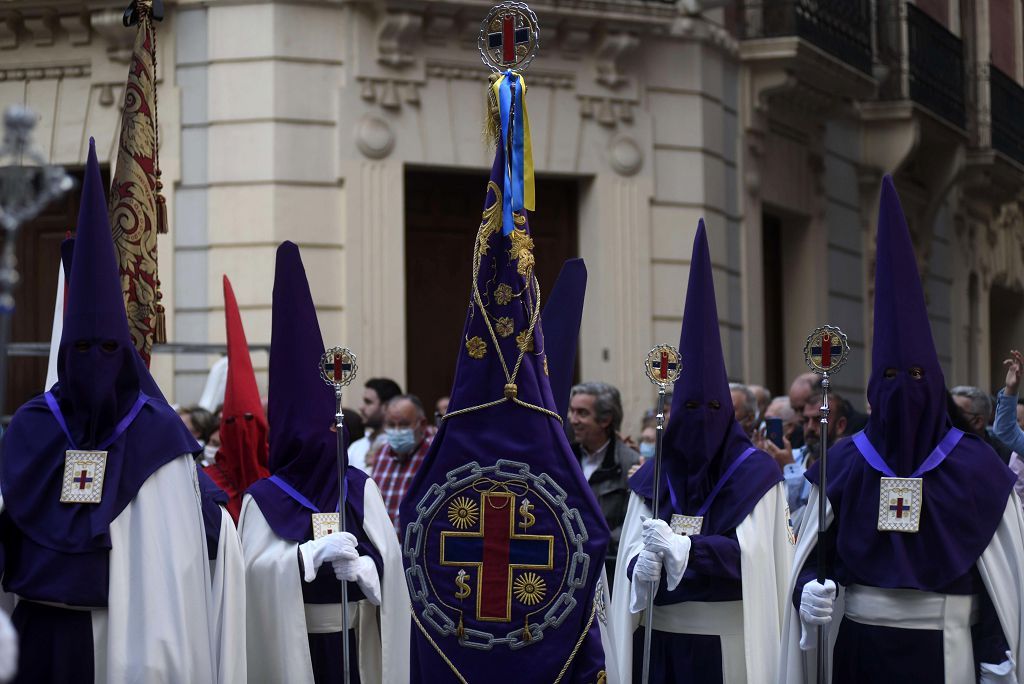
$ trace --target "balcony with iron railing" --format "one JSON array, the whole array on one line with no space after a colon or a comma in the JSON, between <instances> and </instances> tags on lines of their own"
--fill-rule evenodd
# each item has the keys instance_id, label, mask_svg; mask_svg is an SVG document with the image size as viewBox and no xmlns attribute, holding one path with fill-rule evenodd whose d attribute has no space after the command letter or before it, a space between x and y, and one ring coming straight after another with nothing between
<instances>
[{"instance_id":1,"label":"balcony with iron railing","mask_svg":"<svg viewBox=\"0 0 1024 684\"><path fill-rule=\"evenodd\" d=\"M961 129L966 128L966 83L964 45L960 38L915 5L905 0L877 0L878 19L877 36L878 60L888 75L881 84L879 98L885 100L910 100L950 124Z\"/></svg>"},{"instance_id":2,"label":"balcony with iron railing","mask_svg":"<svg viewBox=\"0 0 1024 684\"><path fill-rule=\"evenodd\" d=\"M1024 128L1020 125L1024 118L1024 88L1012 78L991 64L989 69L992 125L992 148L1024 166Z\"/></svg>"},{"instance_id":3,"label":"balcony with iron railing","mask_svg":"<svg viewBox=\"0 0 1024 684\"><path fill-rule=\"evenodd\" d=\"M787 37L798 37L839 60L866 74L870 74L872 61L870 0L762 0L742 3L738 21L740 37L745 40Z\"/></svg>"}]
</instances>

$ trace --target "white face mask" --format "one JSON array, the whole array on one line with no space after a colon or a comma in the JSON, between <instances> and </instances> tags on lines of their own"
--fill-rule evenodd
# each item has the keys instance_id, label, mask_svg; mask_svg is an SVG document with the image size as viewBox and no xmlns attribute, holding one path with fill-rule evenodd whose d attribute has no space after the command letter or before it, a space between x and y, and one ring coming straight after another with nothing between
<instances>
[{"instance_id":1,"label":"white face mask","mask_svg":"<svg viewBox=\"0 0 1024 684\"><path fill-rule=\"evenodd\" d=\"M387 429L385 432L388 443L392 450L402 456L412 453L417 444L414 430L410 428L402 429Z\"/></svg>"},{"instance_id":2,"label":"white face mask","mask_svg":"<svg viewBox=\"0 0 1024 684\"><path fill-rule=\"evenodd\" d=\"M204 446L203 453L203 459L204 463L208 464L212 464L216 462L216 457L219 447L208 444Z\"/></svg>"}]
</instances>

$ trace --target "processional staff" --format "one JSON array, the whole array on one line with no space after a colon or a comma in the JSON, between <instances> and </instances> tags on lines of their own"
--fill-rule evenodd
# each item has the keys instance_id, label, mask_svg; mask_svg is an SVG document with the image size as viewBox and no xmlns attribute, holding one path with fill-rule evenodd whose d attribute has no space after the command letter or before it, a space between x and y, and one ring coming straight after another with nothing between
<instances>
[{"instance_id":1,"label":"processional staff","mask_svg":"<svg viewBox=\"0 0 1024 684\"><path fill-rule=\"evenodd\" d=\"M805 361L812 371L821 376L822 400L820 423L819 457L817 567L817 583L824 585L827 571L827 553L825 547L826 510L827 496L827 456L828 442L830 373L835 373L846 363L850 348L846 335L836 326L824 325L817 328L808 336L805 346ZM817 643L817 682L828 682L828 629L818 628Z\"/></svg>"},{"instance_id":2,"label":"processional staff","mask_svg":"<svg viewBox=\"0 0 1024 684\"><path fill-rule=\"evenodd\" d=\"M320 369L322 379L334 389L336 406L335 419L339 496L337 519L335 530L345 532L345 516L347 496L346 472L348 466L343 424L344 418L342 404L343 388L349 385L354 380L357 370L356 357L348 348L334 347L327 350L321 358ZM350 684L350 654L349 641L346 635L342 640L343 674L344 684ZM342 580L341 585L342 620L343 633L347 633L349 617L347 582ZM331 514L320 514L332 518Z\"/></svg>"},{"instance_id":3,"label":"processional staff","mask_svg":"<svg viewBox=\"0 0 1024 684\"><path fill-rule=\"evenodd\" d=\"M656 420L656 442L652 507L653 519L657 520L659 516L664 428L665 419L664 414L668 386L675 383L681 373L681 360L679 351L671 345L663 344L655 347L648 353L645 363L645 370L648 378L658 389ZM656 582L648 593L645 621L642 684L649 684L654 600L656 588Z\"/></svg>"}]
</instances>

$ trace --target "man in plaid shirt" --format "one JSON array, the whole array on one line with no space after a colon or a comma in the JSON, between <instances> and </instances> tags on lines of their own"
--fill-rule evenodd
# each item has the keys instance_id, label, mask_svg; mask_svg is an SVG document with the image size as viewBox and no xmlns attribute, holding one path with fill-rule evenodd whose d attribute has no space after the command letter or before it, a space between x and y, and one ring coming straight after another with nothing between
<instances>
[{"instance_id":1,"label":"man in plaid shirt","mask_svg":"<svg viewBox=\"0 0 1024 684\"><path fill-rule=\"evenodd\" d=\"M388 402L383 425L386 439L385 444L374 464L371 477L378 485L388 512L397 531L401 534L399 523L399 506L424 459L433 437L427 434L427 422L423 404L417 396L410 394L396 396Z\"/></svg>"}]
</instances>

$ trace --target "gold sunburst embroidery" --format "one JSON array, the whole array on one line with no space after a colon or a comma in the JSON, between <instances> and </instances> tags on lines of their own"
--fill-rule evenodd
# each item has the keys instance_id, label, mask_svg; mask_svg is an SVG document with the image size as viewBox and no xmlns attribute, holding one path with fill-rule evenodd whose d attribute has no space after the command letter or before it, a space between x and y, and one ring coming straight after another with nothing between
<instances>
[{"instance_id":1,"label":"gold sunburst embroidery","mask_svg":"<svg viewBox=\"0 0 1024 684\"><path fill-rule=\"evenodd\" d=\"M546 582L536 573L528 572L520 575L515 579L513 587L515 597L521 603L528 606L533 606L538 604L543 600L546 593Z\"/></svg>"},{"instance_id":2,"label":"gold sunburst embroidery","mask_svg":"<svg viewBox=\"0 0 1024 684\"><path fill-rule=\"evenodd\" d=\"M500 317L495 323L495 331L502 337L509 337L514 331L513 320L509 317Z\"/></svg>"},{"instance_id":3,"label":"gold sunburst embroidery","mask_svg":"<svg viewBox=\"0 0 1024 684\"><path fill-rule=\"evenodd\" d=\"M459 529L466 529L475 525L479 518L479 506L476 502L466 497L459 497L451 502L448 508L448 518L450 523L455 527Z\"/></svg>"},{"instance_id":4,"label":"gold sunburst embroidery","mask_svg":"<svg viewBox=\"0 0 1024 684\"><path fill-rule=\"evenodd\" d=\"M498 305L506 305L510 303L514 294L511 286L505 283L500 283L494 291L495 300Z\"/></svg>"},{"instance_id":5,"label":"gold sunburst embroidery","mask_svg":"<svg viewBox=\"0 0 1024 684\"><path fill-rule=\"evenodd\" d=\"M534 343L533 336L529 334L529 330L522 330L516 337L517 346L521 352L532 352L534 349Z\"/></svg>"},{"instance_id":6,"label":"gold sunburst embroidery","mask_svg":"<svg viewBox=\"0 0 1024 684\"><path fill-rule=\"evenodd\" d=\"M475 359L481 359L485 356L487 349L486 343L479 336L475 336L466 341L466 347L470 356Z\"/></svg>"}]
</instances>

